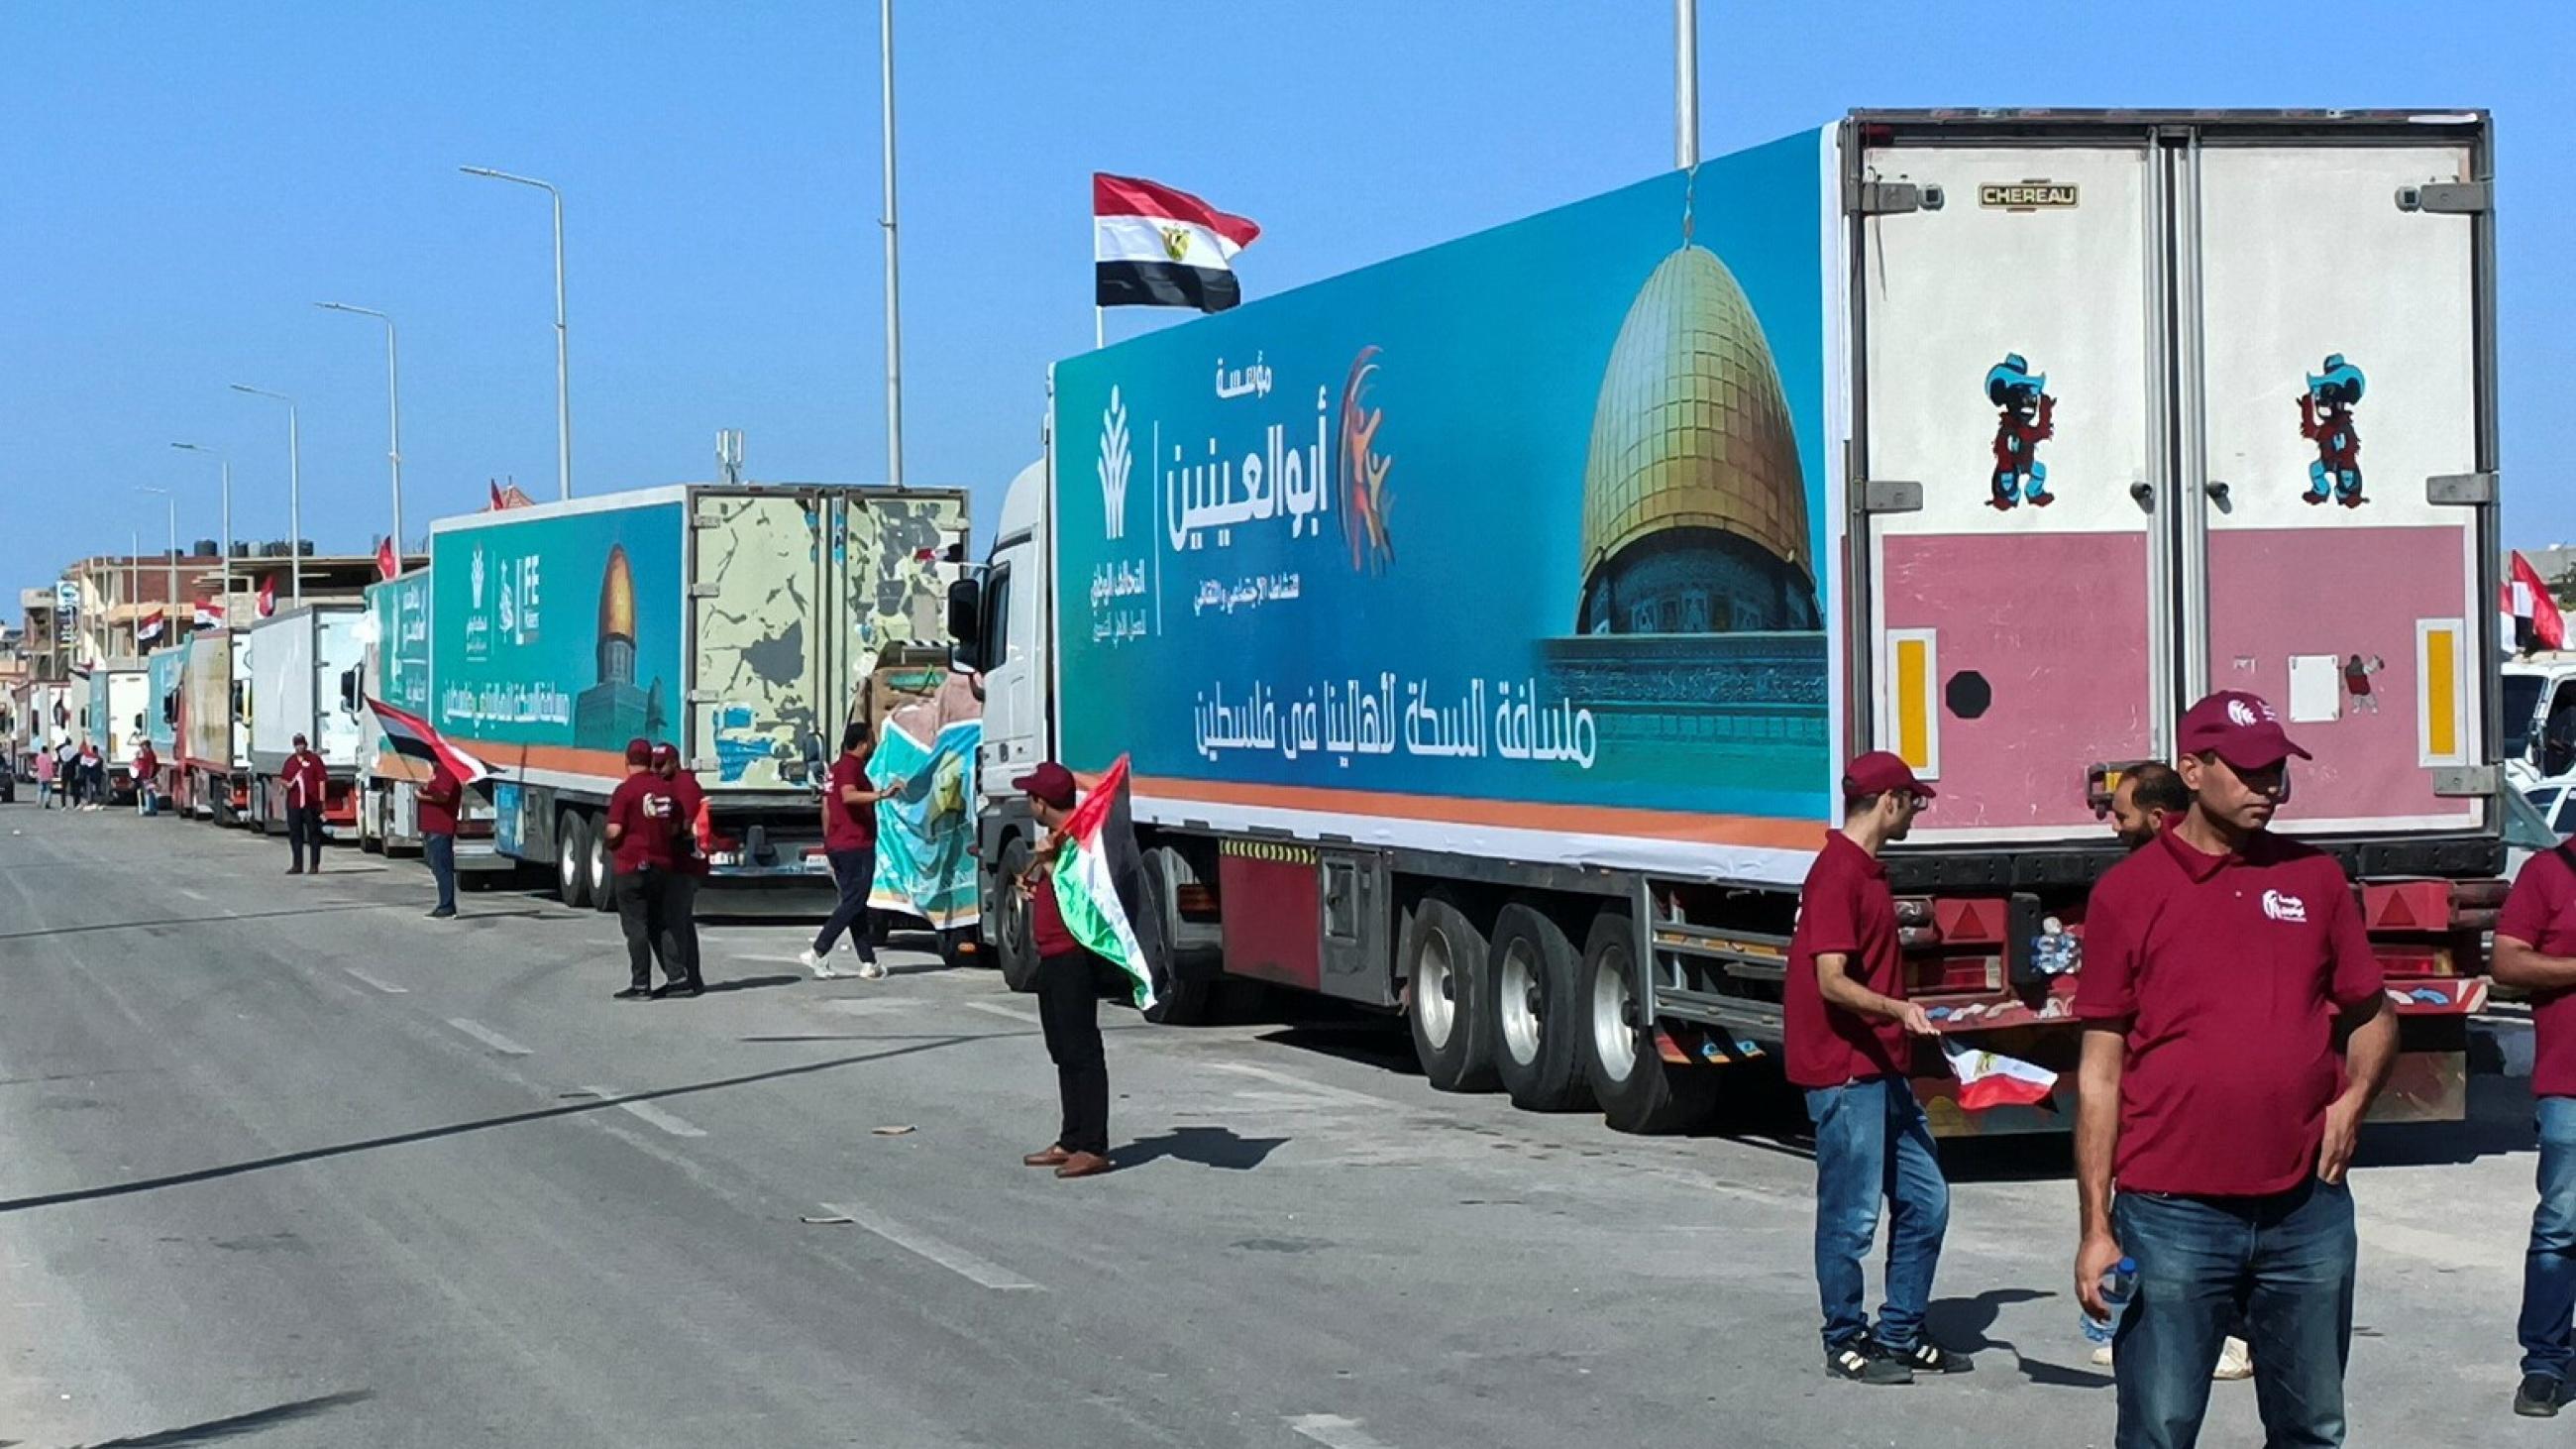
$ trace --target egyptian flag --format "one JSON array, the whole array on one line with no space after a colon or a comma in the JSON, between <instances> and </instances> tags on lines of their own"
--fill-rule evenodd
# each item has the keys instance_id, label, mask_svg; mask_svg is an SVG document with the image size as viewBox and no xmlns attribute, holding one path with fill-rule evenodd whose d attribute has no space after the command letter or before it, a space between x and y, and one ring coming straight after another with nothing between
<instances>
[{"instance_id":1,"label":"egyptian flag","mask_svg":"<svg viewBox=\"0 0 2576 1449\"><path fill-rule=\"evenodd\" d=\"M463 785L471 785L491 775L491 769L476 757L445 740L427 721L369 696L366 703L377 717L388 744L395 753L434 766L443 766Z\"/></svg>"},{"instance_id":2,"label":"egyptian flag","mask_svg":"<svg viewBox=\"0 0 2576 1449\"><path fill-rule=\"evenodd\" d=\"M223 628L224 624L224 606L208 600L199 599L194 606L194 627L200 631Z\"/></svg>"},{"instance_id":3,"label":"egyptian flag","mask_svg":"<svg viewBox=\"0 0 2576 1449\"><path fill-rule=\"evenodd\" d=\"M1131 306L1191 307L1210 314L1239 305L1242 295L1230 263L1234 255L1256 239L1261 229L1251 220L1216 210L1195 196L1147 180L1094 173L1096 304L1102 307Z\"/></svg>"},{"instance_id":4,"label":"egyptian flag","mask_svg":"<svg viewBox=\"0 0 2576 1449\"><path fill-rule=\"evenodd\" d=\"M263 618L273 617L277 605L276 582L274 574L260 580L256 600L256 609L258 617Z\"/></svg>"},{"instance_id":5,"label":"egyptian flag","mask_svg":"<svg viewBox=\"0 0 2576 1449\"><path fill-rule=\"evenodd\" d=\"M1945 1036L1942 1043L1944 1054L1959 1085L1956 1102L1963 1111L1980 1111L2002 1106L2034 1106L2048 1099L2056 1083L2058 1074L2026 1061L1961 1045Z\"/></svg>"},{"instance_id":6,"label":"egyptian flag","mask_svg":"<svg viewBox=\"0 0 2576 1449\"><path fill-rule=\"evenodd\" d=\"M2556 650L2566 647L2564 621L2548 585L2522 552L2512 553L2512 575L2503 592L2502 611L2511 623L2509 638L2515 653L2527 653L2541 649Z\"/></svg>"},{"instance_id":7,"label":"egyptian flag","mask_svg":"<svg viewBox=\"0 0 2576 1449\"><path fill-rule=\"evenodd\" d=\"M166 626L165 610L155 609L143 616L137 627L137 644L155 642L161 637Z\"/></svg>"},{"instance_id":8,"label":"egyptian flag","mask_svg":"<svg viewBox=\"0 0 2576 1449\"><path fill-rule=\"evenodd\" d=\"M391 580L401 572L400 562L392 537L386 537L380 544L376 561L380 577L385 580Z\"/></svg>"}]
</instances>

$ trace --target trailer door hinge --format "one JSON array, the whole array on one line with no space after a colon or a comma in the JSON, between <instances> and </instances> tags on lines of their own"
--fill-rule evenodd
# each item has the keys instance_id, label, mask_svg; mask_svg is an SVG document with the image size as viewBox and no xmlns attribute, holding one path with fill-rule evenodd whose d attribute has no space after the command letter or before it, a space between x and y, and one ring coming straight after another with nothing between
<instances>
[{"instance_id":1,"label":"trailer door hinge","mask_svg":"<svg viewBox=\"0 0 2576 1449\"><path fill-rule=\"evenodd\" d=\"M1944 197L1941 186L1901 181L1873 181L1847 182L1845 196L1846 212L1864 216L1906 214L1918 211L1936 211L1942 208Z\"/></svg>"},{"instance_id":2,"label":"trailer door hinge","mask_svg":"<svg viewBox=\"0 0 2576 1449\"><path fill-rule=\"evenodd\" d=\"M1862 480L1857 491L1862 511L1868 515L1920 512L1924 505L1923 485L1919 482L1894 480Z\"/></svg>"},{"instance_id":3,"label":"trailer door hinge","mask_svg":"<svg viewBox=\"0 0 2576 1449\"><path fill-rule=\"evenodd\" d=\"M694 599L702 599L720 597L721 587L718 583L702 582L690 585L687 596Z\"/></svg>"},{"instance_id":4,"label":"trailer door hinge","mask_svg":"<svg viewBox=\"0 0 2576 1449\"><path fill-rule=\"evenodd\" d=\"M2497 502L2500 481L2498 473L2490 471L2457 474L2431 475L2426 480L2426 500L2433 505L2466 506L2492 505Z\"/></svg>"},{"instance_id":5,"label":"trailer door hinge","mask_svg":"<svg viewBox=\"0 0 2576 1449\"><path fill-rule=\"evenodd\" d=\"M2497 794L2501 787L2499 771L2494 765L2437 768L2432 771L2433 790L2438 797L2449 798L2487 797Z\"/></svg>"},{"instance_id":6,"label":"trailer door hinge","mask_svg":"<svg viewBox=\"0 0 2576 1449\"><path fill-rule=\"evenodd\" d=\"M2395 195L2396 206L2402 211L2449 215L2482 215L2493 211L2493 183L2481 182L2434 182L2398 188Z\"/></svg>"}]
</instances>

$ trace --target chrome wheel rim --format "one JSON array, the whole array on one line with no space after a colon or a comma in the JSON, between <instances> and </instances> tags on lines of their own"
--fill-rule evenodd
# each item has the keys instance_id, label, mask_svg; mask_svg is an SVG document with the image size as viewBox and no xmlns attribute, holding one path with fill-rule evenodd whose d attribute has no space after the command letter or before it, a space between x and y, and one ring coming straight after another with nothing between
<instances>
[{"instance_id":1,"label":"chrome wheel rim","mask_svg":"<svg viewBox=\"0 0 2576 1449\"><path fill-rule=\"evenodd\" d=\"M1537 1061L1543 1029L1542 996L1533 946L1524 939L1514 939L1505 950L1497 970L1496 1003L1504 1043L1514 1061L1526 1065Z\"/></svg>"},{"instance_id":2,"label":"chrome wheel rim","mask_svg":"<svg viewBox=\"0 0 2576 1449\"><path fill-rule=\"evenodd\" d=\"M1617 1083L1631 1078L1637 1066L1637 1031L1628 1024L1635 999L1622 951L1606 954L1594 976L1591 1011L1596 1062L1604 1077Z\"/></svg>"}]
</instances>

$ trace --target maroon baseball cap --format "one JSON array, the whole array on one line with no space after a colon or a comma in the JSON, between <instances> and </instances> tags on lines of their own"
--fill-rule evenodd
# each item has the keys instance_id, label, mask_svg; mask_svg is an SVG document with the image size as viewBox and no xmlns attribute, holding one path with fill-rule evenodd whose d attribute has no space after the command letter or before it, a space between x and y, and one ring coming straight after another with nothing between
<instances>
[{"instance_id":1,"label":"maroon baseball cap","mask_svg":"<svg viewBox=\"0 0 2576 1449\"><path fill-rule=\"evenodd\" d=\"M1032 797L1059 808L1069 808L1075 803L1077 788L1073 774L1062 765L1052 760L1040 764L1028 774L1013 780L1014 788Z\"/></svg>"},{"instance_id":2,"label":"maroon baseball cap","mask_svg":"<svg viewBox=\"0 0 2576 1449\"><path fill-rule=\"evenodd\" d=\"M2208 695L2184 713L2178 727L2178 747L2183 754L2214 753L2239 769L2262 770L2280 764L2289 757L2314 758L2285 735L2275 710L2263 698L2246 691L2222 690Z\"/></svg>"},{"instance_id":3,"label":"maroon baseball cap","mask_svg":"<svg viewBox=\"0 0 2576 1449\"><path fill-rule=\"evenodd\" d=\"M625 748L625 762L631 766L647 766L652 762L653 746L649 740L642 737L637 737L630 740Z\"/></svg>"},{"instance_id":4,"label":"maroon baseball cap","mask_svg":"<svg viewBox=\"0 0 2576 1449\"><path fill-rule=\"evenodd\" d=\"M1938 793L1920 781L1901 757L1889 751L1872 751L1853 759L1847 767L1842 781L1845 799L1874 795L1890 791L1902 791L1928 799Z\"/></svg>"},{"instance_id":5,"label":"maroon baseball cap","mask_svg":"<svg viewBox=\"0 0 2576 1449\"><path fill-rule=\"evenodd\" d=\"M651 753L651 763L657 769L676 765L678 761L676 746L667 742L654 744Z\"/></svg>"}]
</instances>

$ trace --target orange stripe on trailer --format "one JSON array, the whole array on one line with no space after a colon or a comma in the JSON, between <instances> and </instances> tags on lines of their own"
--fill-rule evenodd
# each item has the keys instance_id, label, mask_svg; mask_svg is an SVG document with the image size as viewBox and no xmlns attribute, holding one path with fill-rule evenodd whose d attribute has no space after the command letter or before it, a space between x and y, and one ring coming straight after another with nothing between
<instances>
[{"instance_id":1,"label":"orange stripe on trailer","mask_svg":"<svg viewBox=\"0 0 2576 1449\"><path fill-rule=\"evenodd\" d=\"M1747 847L1812 850L1821 846L1824 827L1816 821L1511 801L1495 801L1329 788L1226 783L1137 775L1130 783L1138 796L1341 815ZM1100 778L1094 774L1077 776L1086 789Z\"/></svg>"}]
</instances>

